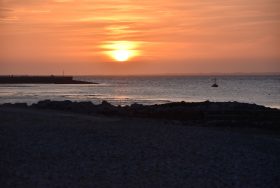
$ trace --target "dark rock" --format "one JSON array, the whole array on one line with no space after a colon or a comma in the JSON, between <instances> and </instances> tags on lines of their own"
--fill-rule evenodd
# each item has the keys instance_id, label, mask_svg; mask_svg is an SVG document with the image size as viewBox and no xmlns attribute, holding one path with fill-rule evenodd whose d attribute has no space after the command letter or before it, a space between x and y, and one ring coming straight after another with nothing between
<instances>
[{"instance_id":1,"label":"dark rock","mask_svg":"<svg viewBox=\"0 0 280 188\"><path fill-rule=\"evenodd\" d=\"M49 109L66 111L89 114L97 113L109 116L117 116L139 117L152 118L165 119L180 120L184 121L193 120L217 122L216 125L240 126L259 127L269 129L280 130L278 124L280 124L280 110L265 107L254 104L241 103L237 102L209 102L211 101L187 103L185 101L156 105L144 105L135 103L129 106L115 106L106 101L102 101L100 105L95 105L91 102L73 102L68 100L64 101L56 101L44 100L30 106L33 108ZM4 104L1 106L18 107L27 107L27 104L23 103L18 103L16 104Z\"/></svg>"},{"instance_id":2,"label":"dark rock","mask_svg":"<svg viewBox=\"0 0 280 188\"><path fill-rule=\"evenodd\" d=\"M102 101L102 103L100 105L103 107L112 107L113 105L106 101Z\"/></svg>"},{"instance_id":3,"label":"dark rock","mask_svg":"<svg viewBox=\"0 0 280 188\"><path fill-rule=\"evenodd\" d=\"M19 108L17 107L24 108L28 107L29 106L25 103L13 103L15 104L9 103L5 103L0 106L7 107L14 107Z\"/></svg>"}]
</instances>

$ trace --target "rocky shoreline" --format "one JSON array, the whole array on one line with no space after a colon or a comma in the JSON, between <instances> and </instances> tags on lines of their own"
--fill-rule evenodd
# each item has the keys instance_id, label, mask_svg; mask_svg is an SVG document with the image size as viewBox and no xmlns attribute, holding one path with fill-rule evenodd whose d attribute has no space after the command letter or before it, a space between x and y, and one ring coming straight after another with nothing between
<instances>
[{"instance_id":1,"label":"rocky shoreline","mask_svg":"<svg viewBox=\"0 0 280 188\"><path fill-rule=\"evenodd\" d=\"M250 127L271 130L276 131L280 131L280 110L266 107L254 104L241 103L237 102L208 102L210 101L189 103L183 102L177 102L157 105L144 105L135 103L129 106L115 106L105 101L100 104L94 104L91 102L73 102L68 100L64 101L57 101L45 100L28 106L26 103L20 103L12 104L8 103L0 105L0 107L16 107L36 109L44 109L64 111L83 114L99 114L109 116L134 117L147 118L178 120L186 122L198 121L207 126L239 127Z\"/></svg>"}]
</instances>

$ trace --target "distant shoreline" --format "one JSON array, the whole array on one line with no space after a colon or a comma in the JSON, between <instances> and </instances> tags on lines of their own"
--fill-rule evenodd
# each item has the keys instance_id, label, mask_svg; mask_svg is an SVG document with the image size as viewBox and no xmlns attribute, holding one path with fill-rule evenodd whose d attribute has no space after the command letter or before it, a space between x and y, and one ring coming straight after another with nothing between
<instances>
[{"instance_id":1,"label":"distant shoreline","mask_svg":"<svg viewBox=\"0 0 280 188\"><path fill-rule=\"evenodd\" d=\"M276 73L277 72L273 73L171 73L153 74L121 74L117 75L111 74L107 74L101 75L103 74L95 75L74 75L74 77L77 77L82 76L80 77L87 76L137 76L135 77L140 76L280 76L280 73Z\"/></svg>"}]
</instances>

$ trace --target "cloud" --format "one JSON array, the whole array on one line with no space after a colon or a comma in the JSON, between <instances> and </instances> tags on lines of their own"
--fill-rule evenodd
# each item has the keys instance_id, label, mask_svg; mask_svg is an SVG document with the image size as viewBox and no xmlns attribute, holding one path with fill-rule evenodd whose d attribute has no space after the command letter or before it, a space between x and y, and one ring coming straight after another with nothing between
<instances>
[{"instance_id":1,"label":"cloud","mask_svg":"<svg viewBox=\"0 0 280 188\"><path fill-rule=\"evenodd\" d=\"M0 6L0 11L1 13L10 12L13 10L11 9L5 8L1 8Z\"/></svg>"},{"instance_id":2,"label":"cloud","mask_svg":"<svg viewBox=\"0 0 280 188\"><path fill-rule=\"evenodd\" d=\"M1 8L0 6L0 24L4 22L9 22L17 20L17 17L15 16L11 16L11 15L13 11L12 9L6 8Z\"/></svg>"}]
</instances>

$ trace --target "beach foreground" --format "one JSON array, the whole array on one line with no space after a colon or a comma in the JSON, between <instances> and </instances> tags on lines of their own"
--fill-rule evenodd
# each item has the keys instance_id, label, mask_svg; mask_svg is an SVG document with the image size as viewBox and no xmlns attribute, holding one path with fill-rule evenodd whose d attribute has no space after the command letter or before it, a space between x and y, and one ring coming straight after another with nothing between
<instances>
[{"instance_id":1,"label":"beach foreground","mask_svg":"<svg viewBox=\"0 0 280 188\"><path fill-rule=\"evenodd\" d=\"M99 110L85 111L73 110L70 105L87 105L85 104L69 103L67 108L63 102L55 103L47 101L30 107L23 105L4 105L0 107L0 148L1 164L0 177L1 187L280 187L280 157L280 139L277 125L279 121L279 110L268 110L264 108L257 108L257 115L263 109L265 116L257 117L253 122L254 112L242 119L241 114L234 116L223 110L224 115L217 116L209 111L215 111L214 106L204 114L199 110L187 112L183 114L158 117L158 114L167 112L163 110L153 113L139 105L134 105L134 110L113 110L106 102L99 106ZM163 106L170 110L171 106ZM252 125L246 127L246 122ZM64 105L64 109L59 108Z\"/></svg>"}]
</instances>

